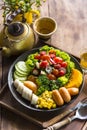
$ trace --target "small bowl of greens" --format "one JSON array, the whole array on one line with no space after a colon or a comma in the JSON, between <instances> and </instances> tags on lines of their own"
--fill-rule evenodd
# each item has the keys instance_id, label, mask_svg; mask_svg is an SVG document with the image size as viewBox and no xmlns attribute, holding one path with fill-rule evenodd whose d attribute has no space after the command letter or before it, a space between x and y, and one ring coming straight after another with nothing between
<instances>
[{"instance_id":1,"label":"small bowl of greens","mask_svg":"<svg viewBox=\"0 0 87 130\"><path fill-rule=\"evenodd\" d=\"M17 101L27 108L28 108L35 111L43 111L41 112L55 111L59 110L70 103L76 99L76 98L80 93L82 89L83 83L83 73L81 68L77 60L71 55L67 53L56 48L46 45L40 48L33 49L30 51L26 52L17 58L12 65L9 71L8 78L8 80L9 88L12 94Z\"/></svg>"}]
</instances>

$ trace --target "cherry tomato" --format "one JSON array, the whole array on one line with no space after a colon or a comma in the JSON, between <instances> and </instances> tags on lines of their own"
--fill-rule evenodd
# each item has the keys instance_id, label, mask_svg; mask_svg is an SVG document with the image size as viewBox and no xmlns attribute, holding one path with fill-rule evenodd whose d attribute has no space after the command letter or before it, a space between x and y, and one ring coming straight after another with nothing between
<instances>
[{"instance_id":1,"label":"cherry tomato","mask_svg":"<svg viewBox=\"0 0 87 130\"><path fill-rule=\"evenodd\" d=\"M46 54L44 55L42 55L41 58L43 60L50 60L50 56Z\"/></svg>"},{"instance_id":2,"label":"cherry tomato","mask_svg":"<svg viewBox=\"0 0 87 130\"><path fill-rule=\"evenodd\" d=\"M62 76L66 74L66 69L62 67L61 67L59 71L59 76Z\"/></svg>"},{"instance_id":3,"label":"cherry tomato","mask_svg":"<svg viewBox=\"0 0 87 130\"><path fill-rule=\"evenodd\" d=\"M48 74L47 77L51 80L56 80L56 79L55 75L51 74Z\"/></svg>"},{"instance_id":4,"label":"cherry tomato","mask_svg":"<svg viewBox=\"0 0 87 130\"><path fill-rule=\"evenodd\" d=\"M61 65L59 64L55 64L54 67L56 69L60 69L61 67Z\"/></svg>"},{"instance_id":5,"label":"cherry tomato","mask_svg":"<svg viewBox=\"0 0 87 130\"><path fill-rule=\"evenodd\" d=\"M62 67L66 68L67 66L67 62L63 61L61 64L61 68Z\"/></svg>"},{"instance_id":6,"label":"cherry tomato","mask_svg":"<svg viewBox=\"0 0 87 130\"><path fill-rule=\"evenodd\" d=\"M59 57L56 57L53 59L56 64L63 62L63 59Z\"/></svg>"},{"instance_id":7,"label":"cherry tomato","mask_svg":"<svg viewBox=\"0 0 87 130\"><path fill-rule=\"evenodd\" d=\"M34 58L40 60L41 58L40 54L38 54L34 56Z\"/></svg>"},{"instance_id":8,"label":"cherry tomato","mask_svg":"<svg viewBox=\"0 0 87 130\"><path fill-rule=\"evenodd\" d=\"M45 61L41 61L40 66L42 68L46 68L49 64L46 60Z\"/></svg>"},{"instance_id":9,"label":"cherry tomato","mask_svg":"<svg viewBox=\"0 0 87 130\"><path fill-rule=\"evenodd\" d=\"M62 70L59 71L59 76L61 76L65 75L65 72Z\"/></svg>"},{"instance_id":10,"label":"cherry tomato","mask_svg":"<svg viewBox=\"0 0 87 130\"><path fill-rule=\"evenodd\" d=\"M58 76L59 72L59 70L57 69L53 69L52 73L56 76Z\"/></svg>"}]
</instances>

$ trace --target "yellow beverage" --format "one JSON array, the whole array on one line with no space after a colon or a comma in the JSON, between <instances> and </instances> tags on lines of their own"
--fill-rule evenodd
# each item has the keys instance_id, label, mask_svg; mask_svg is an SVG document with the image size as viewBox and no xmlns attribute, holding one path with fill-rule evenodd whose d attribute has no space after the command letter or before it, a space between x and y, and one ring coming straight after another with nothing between
<instances>
[{"instance_id":1,"label":"yellow beverage","mask_svg":"<svg viewBox=\"0 0 87 130\"><path fill-rule=\"evenodd\" d=\"M87 52L84 53L80 55L82 56L80 57L81 59L80 60L80 64L82 68L87 70Z\"/></svg>"}]
</instances>

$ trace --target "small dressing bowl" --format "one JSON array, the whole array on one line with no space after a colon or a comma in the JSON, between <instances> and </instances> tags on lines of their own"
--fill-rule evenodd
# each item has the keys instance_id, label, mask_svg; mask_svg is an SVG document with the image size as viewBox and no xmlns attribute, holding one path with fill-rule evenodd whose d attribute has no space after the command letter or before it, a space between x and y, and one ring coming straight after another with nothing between
<instances>
[{"instance_id":1,"label":"small dressing bowl","mask_svg":"<svg viewBox=\"0 0 87 130\"><path fill-rule=\"evenodd\" d=\"M43 39L47 39L51 37L52 33L53 35L54 33L57 29L57 24L55 20L53 18L49 17L41 17L36 20L35 21L33 25L33 28L36 33L39 37Z\"/></svg>"}]
</instances>

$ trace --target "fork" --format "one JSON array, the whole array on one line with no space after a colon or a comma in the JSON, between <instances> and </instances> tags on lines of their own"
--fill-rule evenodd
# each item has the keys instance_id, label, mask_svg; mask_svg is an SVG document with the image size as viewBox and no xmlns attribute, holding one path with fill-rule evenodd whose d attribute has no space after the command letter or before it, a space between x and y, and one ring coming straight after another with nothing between
<instances>
[{"instance_id":1,"label":"fork","mask_svg":"<svg viewBox=\"0 0 87 130\"><path fill-rule=\"evenodd\" d=\"M72 112L78 109L78 108L80 108L81 105L87 103L87 97L83 99L82 99L82 101L78 102L78 104L76 106L68 110L65 111L64 112L53 118L50 120L45 122L43 122L43 124L42 124L43 128L46 128L47 127L53 125L55 123L61 120L60 120ZM48 130L47 128L46 130ZM45 129L44 129L45 130Z\"/></svg>"}]
</instances>

